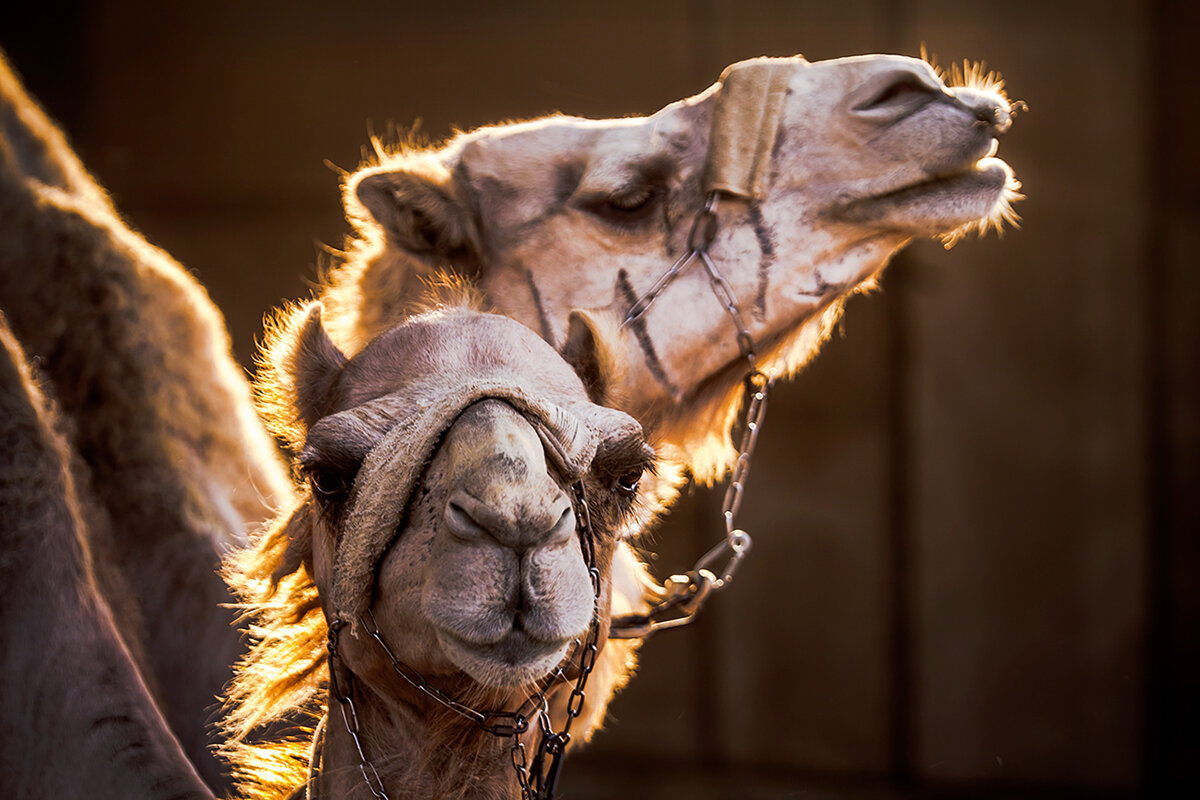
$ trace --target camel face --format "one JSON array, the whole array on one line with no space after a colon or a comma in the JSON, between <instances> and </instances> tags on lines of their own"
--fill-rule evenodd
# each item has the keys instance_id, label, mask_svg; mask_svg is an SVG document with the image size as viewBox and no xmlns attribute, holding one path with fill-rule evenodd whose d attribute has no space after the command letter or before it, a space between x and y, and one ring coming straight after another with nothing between
<instances>
[{"instance_id":1,"label":"camel face","mask_svg":"<svg viewBox=\"0 0 1200 800\"><path fill-rule=\"evenodd\" d=\"M497 689L526 686L554 671L597 618L606 627L610 609L611 566L621 524L631 515L639 477L653 456L637 423L624 413L593 404L572 368L530 329L503 317L459 310L418 317L377 340L352 359L344 360L320 330L319 313L306 321L296 356L297 394L312 404L300 461L324 520L313 537L314 577L328 615L355 623L367 609L400 662L429 675L465 676L477 684ZM571 491L577 480L586 486L594 564L601 579L599 599L594 589ZM361 675L379 667L382 652L350 643L346 662Z\"/></svg>"},{"instance_id":2,"label":"camel face","mask_svg":"<svg viewBox=\"0 0 1200 800\"><path fill-rule=\"evenodd\" d=\"M951 235L964 226L988 224L1006 215L1015 188L1010 168L994 156L1000 136L1011 127L1011 108L1003 95L994 90L946 87L928 63L916 59L872 56L820 62L798 70L787 87L792 99L786 106L766 207L796 205L800 195L806 208L797 215L836 238L838 225L895 235L920 236Z\"/></svg>"},{"instance_id":3,"label":"camel face","mask_svg":"<svg viewBox=\"0 0 1200 800\"><path fill-rule=\"evenodd\" d=\"M991 156L1011 121L1011 108L996 84L949 88L924 61L896 56L867 56L812 63L799 58L745 61L771 70L771 100L760 102L761 80L737 80L737 64L710 90L643 118L594 121L562 117L478 130L453 139L440 150L392 155L352 176L346 186L347 213L365 237L328 292L338 338L354 348L403 316L406 301L421 292L420 276L443 267L473 276L497 311L519 319L558 347L568 339L572 310L583 310L581 325L620 319L687 248L689 231L709 189L721 189L711 257L731 286L759 350L769 353L767 371L774 375L797 369L823 337L844 297L871 281L893 253L917 235L953 237L1007 220L1017 186L1007 165ZM734 329L700 265L694 263L625 334L618 348L627 372L615 393L643 423L671 438L672 423L690 416L711 395L729 392L743 373Z\"/></svg>"}]
</instances>

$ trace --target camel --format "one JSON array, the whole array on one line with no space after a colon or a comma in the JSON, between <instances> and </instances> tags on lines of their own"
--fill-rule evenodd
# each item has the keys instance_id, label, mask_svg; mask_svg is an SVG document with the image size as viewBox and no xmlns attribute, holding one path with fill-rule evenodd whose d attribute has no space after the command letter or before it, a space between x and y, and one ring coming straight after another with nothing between
<instances>
[{"instance_id":1,"label":"camel","mask_svg":"<svg viewBox=\"0 0 1200 800\"><path fill-rule=\"evenodd\" d=\"M274 423L298 444L299 472L309 484L301 503L229 564L227 577L247 602L260 640L236 673L226 752L239 768L245 797L286 797L301 789L320 797L352 797L369 785L389 797L517 797L525 786L552 785L560 755L572 736L586 738L601 721L578 701L598 696L600 705L626 680L634 660L630 643L606 643L615 563L642 570L620 533L637 514L637 485L655 459L636 420L594 403L571 366L520 323L459 306L412 319L348 360L327 340L315 305L296 309L274 338L275 368L265 378ZM6 679L4 742L0 743L0 788L17 797L91 796L133 798L212 798L165 723L125 646L92 574L92 556L72 484L69 450L51 402L41 396L21 349L0 317L0 440L6 445L0 469L2 572L6 613L0 632ZM309 744L271 738L271 723L335 709L309 764ZM622 669L607 669L596 653L622 647ZM354 736L376 754L364 763L376 782L368 784ZM456 696L417 690L413 675ZM598 354L584 354L591 374L603 373ZM514 752L531 754L521 773L513 768ZM545 760L532 758L543 740L552 745ZM491 709L478 722L462 715L476 708ZM336 709L352 708L341 728ZM327 650L329 630L342 633ZM252 739L266 724L267 741ZM57 666L45 670L46 651Z\"/></svg>"},{"instance_id":2,"label":"camel","mask_svg":"<svg viewBox=\"0 0 1200 800\"><path fill-rule=\"evenodd\" d=\"M732 459L729 432L744 375L759 369L767 380L799 370L829 333L847 296L870 287L891 255L916 236L956 239L1010 222L1019 184L994 152L1015 111L996 77L975 72L946 81L924 61L893 56L871 56L811 63L798 58L756 60L732 66L710 89L648 117L592 121L559 116L464 133L435 148L385 151L345 179L342 196L355 233L320 294L331 340L350 357L414 311L428 283L444 272L469 280L483 293L488 308L519 320L569 357L604 342L615 367L587 385L639 421L661 449L660 469L638 490L653 510L667 507L688 471L701 481L719 477ZM199 285L178 265L131 230L6 67L0 87L0 303L27 357L41 366L44 392L57 404L96 581L130 657L173 732L210 786L224 785L204 731L209 705L240 648L222 605L230 596L213 572L220 554L245 541L244 532L295 502L285 472L253 410L245 380L231 359L222 321ZM616 564L626 577L613 592L633 609L644 601L634 568ZM702 271L690 251L701 250L722 280ZM653 303L643 301L665 273L673 277ZM721 284L727 294L718 303L710 286ZM752 343L758 360L748 363L746 342Z\"/></svg>"},{"instance_id":3,"label":"camel","mask_svg":"<svg viewBox=\"0 0 1200 800\"><path fill-rule=\"evenodd\" d=\"M232 356L223 318L194 278L174 260L130 229L51 124L0 58L0 306L26 357L38 365L42 389L60 413L62 433L71 452L72 481L93 560L96 585L138 670L184 748L210 786L226 785L205 726L243 648L227 606L233 599L218 573L222 555L247 543L247 533L291 501L291 485L283 461L255 413L248 383Z\"/></svg>"},{"instance_id":4,"label":"camel","mask_svg":"<svg viewBox=\"0 0 1200 800\"><path fill-rule=\"evenodd\" d=\"M1015 220L1012 208L1019 186L1007 164L994 157L999 139L1011 126L1014 111L998 77L974 67L955 71L949 86L929 63L913 58L873 55L810 63L801 57L735 63L708 90L645 117L598 121L559 116L465 132L432 149L378 147L374 160L344 178L344 207L356 233L321 293L334 341L351 353L408 314L429 275L445 271L469 278L483 291L493 309L521 321L562 349L593 331L621 326L614 347L624 368L611 392L661 443L668 461L686 465L699 481L721 476L735 452L729 434L747 367L738 332L700 265L681 273L641 315L631 320L629 311L689 248L698 214L711 197L720 203L703 225L716 225L709 252L758 352L757 366L770 380L799 370L828 336L848 296L871 287L890 257L915 237L942 237L948 245L973 230L985 231Z\"/></svg>"},{"instance_id":5,"label":"camel","mask_svg":"<svg viewBox=\"0 0 1200 800\"><path fill-rule=\"evenodd\" d=\"M291 443L306 490L296 509L281 516L253 548L232 562L227 575L245 601L258 642L236 673L226 727L243 797L285 797L304 789L316 797L365 796L365 788L393 798L530 798L542 777L533 754L547 736L555 749L596 729L600 717L586 714L560 739L582 709L581 690L601 708L633 667L630 642L606 642L612 603L613 563L641 570L621 532L637 511L637 486L655 458L634 418L592 402L581 380L547 343L516 321L454 305L419 315L378 337L350 360L339 351L322 328L320 304L294 308L269 336L269 366L260 377L266 409L277 433ZM315 745L271 736L255 742L255 731L310 714L326 715ZM620 661L594 661L597 653L616 648ZM596 374L601 358L580 352ZM527 760L524 774L513 767L515 754Z\"/></svg>"}]
</instances>

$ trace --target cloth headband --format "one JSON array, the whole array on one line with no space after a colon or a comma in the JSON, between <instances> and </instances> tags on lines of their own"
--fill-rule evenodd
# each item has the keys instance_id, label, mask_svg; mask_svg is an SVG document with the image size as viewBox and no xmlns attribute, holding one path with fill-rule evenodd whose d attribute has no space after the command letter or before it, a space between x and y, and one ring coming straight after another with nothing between
<instances>
[{"instance_id":1,"label":"cloth headband","mask_svg":"<svg viewBox=\"0 0 1200 800\"><path fill-rule=\"evenodd\" d=\"M809 64L802 56L788 58L758 58L731 64L721 75L712 126L704 183L705 194L718 190L748 199L762 198L769 165L782 120L789 81L798 69Z\"/></svg>"}]
</instances>

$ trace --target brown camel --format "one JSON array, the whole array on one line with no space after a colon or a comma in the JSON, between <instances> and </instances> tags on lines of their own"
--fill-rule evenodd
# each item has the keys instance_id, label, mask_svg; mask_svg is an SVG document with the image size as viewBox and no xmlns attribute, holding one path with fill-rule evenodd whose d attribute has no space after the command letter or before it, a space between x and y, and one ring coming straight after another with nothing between
<instances>
[{"instance_id":1,"label":"brown camel","mask_svg":"<svg viewBox=\"0 0 1200 800\"><path fill-rule=\"evenodd\" d=\"M0 732L0 796L30 800L82 797L118 800L187 800L211 797L160 714L119 631L94 573L96 559L77 495L70 462L75 459L61 430L65 424L42 393L15 338L0 314L0 609L0 706L5 710Z\"/></svg>"},{"instance_id":2,"label":"brown camel","mask_svg":"<svg viewBox=\"0 0 1200 800\"><path fill-rule=\"evenodd\" d=\"M364 769L375 788L393 798L514 798L539 779L533 755L543 736L538 710L555 733L568 725L567 704L574 686L603 706L627 671L591 667L588 645L606 649L614 555L634 564L619 534L635 510L638 483L654 459L638 424L626 414L594 404L573 369L530 330L507 318L455 307L416 317L379 337L349 361L336 349L321 326L319 305L296 309L274 334L264 390L277 431L293 443L307 488L297 509L283 516L228 572L247 603L258 640L233 684L228 750L249 797L287 797L309 777L309 743L254 741L254 732L309 713L328 714L313 754L314 797L365 797ZM461 710L415 686L414 674L471 708L524 713L529 727L514 735L491 735ZM513 748L519 744L529 756L526 775L513 768ZM586 737L599 720L584 718L569 734ZM486 724L522 727L519 719L489 714ZM336 660L330 665L326 643L330 626L336 631ZM353 696L352 713L343 719L339 705ZM622 641L622 659L631 668L630 646Z\"/></svg>"},{"instance_id":3,"label":"brown camel","mask_svg":"<svg viewBox=\"0 0 1200 800\"><path fill-rule=\"evenodd\" d=\"M254 412L247 380L232 356L222 317L190 273L130 229L0 58L0 307L27 357L37 363L45 391L61 412L63 436L72 453L73 484L93 558L96 586L110 608L124 642L181 744L211 785L224 785L205 724L242 648L227 605L233 599L217 573L221 554L246 542L246 533L289 502L290 487L284 465Z\"/></svg>"}]
</instances>

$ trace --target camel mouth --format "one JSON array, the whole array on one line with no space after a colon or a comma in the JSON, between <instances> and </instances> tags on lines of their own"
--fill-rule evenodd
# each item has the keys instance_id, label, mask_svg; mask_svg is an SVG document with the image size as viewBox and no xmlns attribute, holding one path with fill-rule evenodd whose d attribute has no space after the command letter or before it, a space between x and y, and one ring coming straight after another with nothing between
<instances>
[{"instance_id":1,"label":"camel mouth","mask_svg":"<svg viewBox=\"0 0 1200 800\"><path fill-rule=\"evenodd\" d=\"M994 146L988 155L961 169L876 194L843 202L834 209L833 216L842 221L857 224L894 228L910 234L931 236L950 235L964 226L999 227L1005 222L1016 221L1010 204L1020 198L1018 184L1010 165L993 155Z\"/></svg>"},{"instance_id":2,"label":"camel mouth","mask_svg":"<svg viewBox=\"0 0 1200 800\"><path fill-rule=\"evenodd\" d=\"M472 643L448 631L439 630L437 636L447 658L481 685L498 688L512 688L531 684L551 673L563 662L574 637L548 641L537 640L521 628L514 628L498 641L487 644Z\"/></svg>"},{"instance_id":3,"label":"camel mouth","mask_svg":"<svg viewBox=\"0 0 1200 800\"><path fill-rule=\"evenodd\" d=\"M994 156L989 156L973 163L966 168L954 171L867 198L870 201L893 201L900 205L909 202L919 196L944 194L952 191L965 184L977 184L980 190L998 191L1006 182L1011 171L1007 164Z\"/></svg>"}]
</instances>

